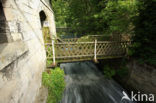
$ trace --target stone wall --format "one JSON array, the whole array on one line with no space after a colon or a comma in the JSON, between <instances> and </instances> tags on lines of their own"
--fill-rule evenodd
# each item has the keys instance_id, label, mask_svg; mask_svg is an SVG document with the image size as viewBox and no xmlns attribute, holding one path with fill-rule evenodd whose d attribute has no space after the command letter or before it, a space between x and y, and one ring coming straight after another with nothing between
<instances>
[{"instance_id":1,"label":"stone wall","mask_svg":"<svg viewBox=\"0 0 156 103\"><path fill-rule=\"evenodd\" d=\"M139 64L137 61L129 59L129 60L125 62L127 63L126 66L128 68L128 72L127 70L124 70L124 71L129 73L127 75L117 76L120 74L117 74L114 78L118 83L130 93L131 93L131 91L137 92L136 93L140 91L142 93L151 94L155 94L155 100L156 98L156 67L145 64ZM107 65L111 66L110 67L115 69L119 69L124 67L123 62L123 60L121 59L112 59L108 60L100 60L98 65L97 65L103 73L103 68Z\"/></svg>"},{"instance_id":2,"label":"stone wall","mask_svg":"<svg viewBox=\"0 0 156 103\"><path fill-rule=\"evenodd\" d=\"M46 15L49 22L49 26L51 34L51 38L52 37L56 36L54 18L53 12L49 6L44 1L40 0L3 0L1 2L2 6L0 9L0 11L4 11L4 15L0 15L1 16L5 18L2 20L0 20L0 24L4 24L7 26L1 25L0 28L4 27L2 31L2 29L0 29L0 38L2 35L7 39L0 39L0 103L34 103L36 97L38 93L39 89L41 85L41 75L44 69L45 69L46 57L42 32L42 29L40 21L39 13L40 11L44 11Z\"/></svg>"},{"instance_id":3,"label":"stone wall","mask_svg":"<svg viewBox=\"0 0 156 103\"><path fill-rule=\"evenodd\" d=\"M137 90L137 91L141 91L142 92L151 94L151 93L156 95L156 68L148 65L146 64L140 64L135 61L131 61L127 66L128 67L130 71L129 76L125 81L127 85L128 86L129 86Z\"/></svg>"}]
</instances>

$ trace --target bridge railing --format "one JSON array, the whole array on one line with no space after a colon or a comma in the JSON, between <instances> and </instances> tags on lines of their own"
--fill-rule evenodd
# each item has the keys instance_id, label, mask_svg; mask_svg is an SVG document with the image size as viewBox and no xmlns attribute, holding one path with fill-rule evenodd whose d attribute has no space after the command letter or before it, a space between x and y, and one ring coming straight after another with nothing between
<instances>
[{"instance_id":1,"label":"bridge railing","mask_svg":"<svg viewBox=\"0 0 156 103\"><path fill-rule=\"evenodd\" d=\"M130 43L131 42L123 41L122 42L116 41L95 41L93 42L59 42L61 43L57 42L53 44L55 45L50 44L52 43L47 43L46 45L47 59L53 59L55 57L56 60L65 62L68 61L76 61L85 60L98 59L115 58L121 57L126 55L127 53L128 46ZM54 55L56 56L53 56L53 52L55 52ZM51 48L54 47L55 49Z\"/></svg>"},{"instance_id":2,"label":"bridge railing","mask_svg":"<svg viewBox=\"0 0 156 103\"><path fill-rule=\"evenodd\" d=\"M87 42L85 41L90 42L91 42L95 40L95 39L99 41L112 41L111 38L111 36L107 36L93 35L89 35L89 36L78 38L69 38L61 39L63 43L64 42L68 42L66 43L73 42Z\"/></svg>"}]
</instances>

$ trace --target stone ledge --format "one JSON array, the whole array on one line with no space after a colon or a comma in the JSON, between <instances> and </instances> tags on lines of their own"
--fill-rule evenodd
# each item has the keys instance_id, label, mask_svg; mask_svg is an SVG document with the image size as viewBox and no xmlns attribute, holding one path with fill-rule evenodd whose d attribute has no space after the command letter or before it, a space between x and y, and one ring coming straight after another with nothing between
<instances>
[{"instance_id":1,"label":"stone ledge","mask_svg":"<svg viewBox=\"0 0 156 103\"><path fill-rule=\"evenodd\" d=\"M7 43L0 44L0 70L1 70L14 61L26 52L28 51L28 49L26 45L25 45L23 41L15 41L17 42Z\"/></svg>"}]
</instances>

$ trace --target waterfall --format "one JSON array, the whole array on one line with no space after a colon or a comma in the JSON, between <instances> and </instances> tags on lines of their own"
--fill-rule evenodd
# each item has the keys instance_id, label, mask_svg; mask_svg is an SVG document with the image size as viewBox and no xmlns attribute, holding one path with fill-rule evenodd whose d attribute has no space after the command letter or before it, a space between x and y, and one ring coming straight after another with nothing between
<instances>
[{"instance_id":1,"label":"waterfall","mask_svg":"<svg viewBox=\"0 0 156 103\"><path fill-rule=\"evenodd\" d=\"M62 99L60 103L134 103L132 102L126 98L122 98L125 96L127 96L127 95L124 89L112 79L108 79L104 78L103 74L99 71L97 67L91 62L76 62L72 63L64 63L60 64L60 66L63 70L64 69L65 74L66 86Z\"/></svg>"}]
</instances>

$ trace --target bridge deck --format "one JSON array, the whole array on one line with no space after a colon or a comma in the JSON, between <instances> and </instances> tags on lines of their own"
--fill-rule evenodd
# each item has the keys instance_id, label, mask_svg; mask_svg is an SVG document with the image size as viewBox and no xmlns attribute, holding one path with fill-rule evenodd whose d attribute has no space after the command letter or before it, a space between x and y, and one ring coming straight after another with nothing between
<instances>
[{"instance_id":1,"label":"bridge deck","mask_svg":"<svg viewBox=\"0 0 156 103\"><path fill-rule=\"evenodd\" d=\"M46 46L47 59L50 60L54 60L54 57L57 62L67 62L78 61L87 60L100 59L115 58L119 58L125 56L126 56L127 53L128 45L131 43L127 41L118 42L120 41L102 41L84 42L75 42L71 41L73 42L59 42L53 43L55 44L49 43L45 44ZM53 49L54 48L56 49ZM54 55L56 56L53 56Z\"/></svg>"}]
</instances>

